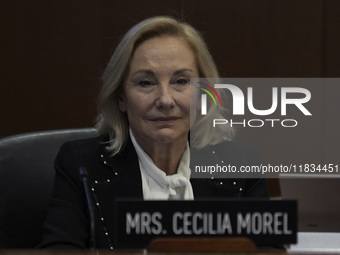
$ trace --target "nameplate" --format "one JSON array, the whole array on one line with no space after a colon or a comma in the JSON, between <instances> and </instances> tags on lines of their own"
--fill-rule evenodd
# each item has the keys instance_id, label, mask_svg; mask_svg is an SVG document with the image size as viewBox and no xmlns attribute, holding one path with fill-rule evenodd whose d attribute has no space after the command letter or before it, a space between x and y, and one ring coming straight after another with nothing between
<instances>
[{"instance_id":1,"label":"nameplate","mask_svg":"<svg viewBox=\"0 0 340 255\"><path fill-rule=\"evenodd\" d=\"M296 243L297 239L297 202L293 200L282 200L278 201L260 200L200 200L186 201L180 200L158 201L128 200L115 200L116 206L114 219L115 231L115 244L120 248L145 248L152 239L158 237L248 237L260 246L289 244Z\"/></svg>"}]
</instances>

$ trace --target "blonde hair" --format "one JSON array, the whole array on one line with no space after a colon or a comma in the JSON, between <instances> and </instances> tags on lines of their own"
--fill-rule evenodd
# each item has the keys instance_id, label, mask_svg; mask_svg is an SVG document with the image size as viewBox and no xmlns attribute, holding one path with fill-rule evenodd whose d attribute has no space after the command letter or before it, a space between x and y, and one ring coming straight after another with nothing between
<instances>
[{"instance_id":1,"label":"blonde hair","mask_svg":"<svg viewBox=\"0 0 340 255\"><path fill-rule=\"evenodd\" d=\"M139 45L149 39L165 35L173 36L184 40L191 48L196 58L197 67L199 71L199 75L204 78L211 77L218 77L218 72L216 66L202 37L198 31L188 24L183 22L178 21L170 17L160 16L144 20L132 27L123 37L110 60L105 70L102 78L103 84L98 101L98 108L97 127L100 133L109 133L110 137L109 145L108 149L115 155L121 150L128 137L128 122L126 114L120 111L118 105L118 96L122 89L129 69L130 62L134 52ZM208 113L204 116L199 116L197 120L191 128L191 145L200 148L210 144L215 144L219 142L225 137L231 138L233 135L233 130L228 126L224 125L220 125L212 132L207 132L204 128L216 118L222 118L223 114L223 109L217 107L213 104L210 104Z\"/></svg>"}]
</instances>

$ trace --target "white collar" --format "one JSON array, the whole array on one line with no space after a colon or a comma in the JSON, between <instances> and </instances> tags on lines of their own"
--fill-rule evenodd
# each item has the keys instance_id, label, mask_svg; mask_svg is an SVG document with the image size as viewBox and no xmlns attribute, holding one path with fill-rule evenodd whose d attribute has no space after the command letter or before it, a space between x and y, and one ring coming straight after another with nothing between
<instances>
[{"instance_id":1,"label":"white collar","mask_svg":"<svg viewBox=\"0 0 340 255\"><path fill-rule=\"evenodd\" d=\"M136 140L133 134L131 129L129 129L131 139L138 156L141 173L142 177L143 193L144 199L168 199L173 196L182 198L187 199L193 199L193 192L192 187L190 181L190 176L191 172L190 167L190 149L188 143L177 170L177 173L173 175L166 175L165 172L160 169L156 166L152 160L140 146Z\"/></svg>"}]
</instances>

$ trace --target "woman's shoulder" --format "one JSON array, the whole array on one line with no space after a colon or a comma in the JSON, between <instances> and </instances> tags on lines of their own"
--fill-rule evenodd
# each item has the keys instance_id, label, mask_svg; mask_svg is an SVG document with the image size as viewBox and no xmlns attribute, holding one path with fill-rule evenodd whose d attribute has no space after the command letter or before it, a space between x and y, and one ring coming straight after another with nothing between
<instances>
[{"instance_id":1,"label":"woman's shoulder","mask_svg":"<svg viewBox=\"0 0 340 255\"><path fill-rule=\"evenodd\" d=\"M84 167L90 170L95 169L99 169L104 159L108 153L106 147L108 146L106 136L99 136L81 139L66 141L60 148L55 160L55 166L58 171L62 171L75 178L78 178L78 170L80 167Z\"/></svg>"},{"instance_id":2,"label":"woman's shoulder","mask_svg":"<svg viewBox=\"0 0 340 255\"><path fill-rule=\"evenodd\" d=\"M195 151L209 155L210 153L225 157L227 157L233 159L242 159L257 157L255 158L260 157L260 155L259 151L254 145L234 140L226 140L224 141L214 145L210 145L205 147L201 149L194 149L194 152Z\"/></svg>"},{"instance_id":3,"label":"woman's shoulder","mask_svg":"<svg viewBox=\"0 0 340 255\"><path fill-rule=\"evenodd\" d=\"M210 147L220 149L229 149L239 151L256 150L257 150L255 146L249 143L242 142L237 140L226 140Z\"/></svg>"},{"instance_id":4,"label":"woman's shoulder","mask_svg":"<svg viewBox=\"0 0 340 255\"><path fill-rule=\"evenodd\" d=\"M104 135L100 135L94 137L84 138L75 140L71 140L64 143L60 148L56 158L56 162L65 166L73 161L76 165L76 162L81 163L78 161L92 161L99 158L100 159L102 155L107 153L106 147L108 146L108 136Z\"/></svg>"},{"instance_id":5,"label":"woman's shoulder","mask_svg":"<svg viewBox=\"0 0 340 255\"><path fill-rule=\"evenodd\" d=\"M108 144L109 139L108 135L99 135L97 136L96 136L85 138L67 141L62 145L60 149L61 151L66 150L75 149L83 151L90 150L92 151L95 148L101 148L101 147L105 148Z\"/></svg>"},{"instance_id":6,"label":"woman's shoulder","mask_svg":"<svg viewBox=\"0 0 340 255\"><path fill-rule=\"evenodd\" d=\"M258 178L258 174L250 175L246 174L246 176L240 176L242 172L242 168L247 167L251 167L261 165L262 161L262 158L258 150L253 146L249 144L232 140L228 140L222 142L215 145L210 145L200 150L191 150L191 165L192 169L197 169L201 171L205 170L207 173L204 175L208 175L211 170L216 175L228 175L228 178ZM216 170L216 169L223 169L222 173ZM210 170L206 171L206 169Z\"/></svg>"}]
</instances>

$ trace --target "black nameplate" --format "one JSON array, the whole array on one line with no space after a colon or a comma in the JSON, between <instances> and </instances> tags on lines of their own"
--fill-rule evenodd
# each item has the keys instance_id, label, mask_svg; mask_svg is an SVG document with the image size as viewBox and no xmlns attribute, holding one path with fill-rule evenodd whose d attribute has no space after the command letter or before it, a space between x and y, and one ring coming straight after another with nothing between
<instances>
[{"instance_id":1,"label":"black nameplate","mask_svg":"<svg viewBox=\"0 0 340 255\"><path fill-rule=\"evenodd\" d=\"M116 200L115 223L115 245L119 248L145 248L151 240L156 237L205 237L209 236L220 237L235 237L240 236L247 237L253 240L257 245L264 246L288 244L296 243L297 237L297 202L292 200L271 201L267 200L207 200L181 201L177 200L163 201L121 200Z\"/></svg>"}]
</instances>

